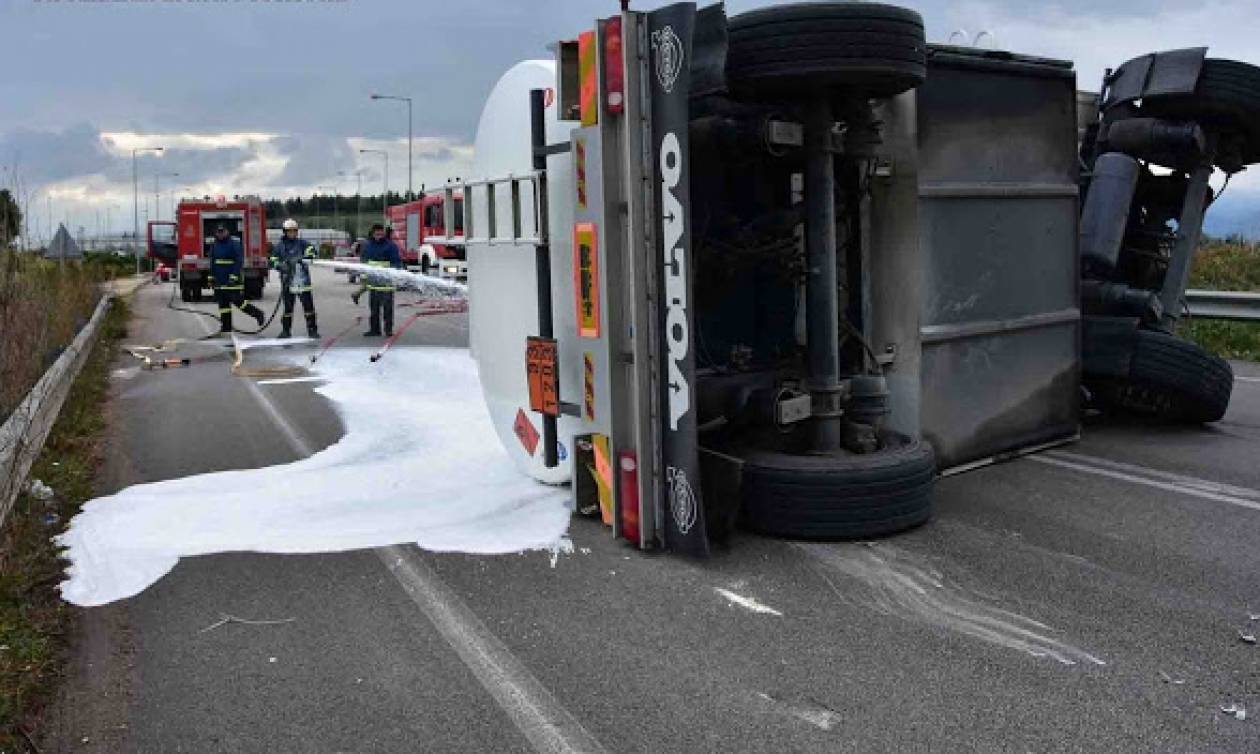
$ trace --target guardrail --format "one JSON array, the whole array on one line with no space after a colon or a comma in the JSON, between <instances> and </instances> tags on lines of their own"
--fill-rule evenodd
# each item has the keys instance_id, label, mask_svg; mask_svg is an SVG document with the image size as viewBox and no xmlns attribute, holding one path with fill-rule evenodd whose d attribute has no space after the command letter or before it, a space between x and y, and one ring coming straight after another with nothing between
<instances>
[{"instance_id":1,"label":"guardrail","mask_svg":"<svg viewBox=\"0 0 1260 754\"><path fill-rule=\"evenodd\" d=\"M1260 293L1252 292L1236 292L1190 289L1185 292L1185 301L1192 317L1260 322Z\"/></svg>"},{"instance_id":2,"label":"guardrail","mask_svg":"<svg viewBox=\"0 0 1260 754\"><path fill-rule=\"evenodd\" d=\"M2 525L25 482L31 466L42 449L45 441L75 380L93 347L100 326L115 294L107 291L101 298L90 320L79 332L73 341L45 373L15 410L0 427L0 525Z\"/></svg>"}]
</instances>

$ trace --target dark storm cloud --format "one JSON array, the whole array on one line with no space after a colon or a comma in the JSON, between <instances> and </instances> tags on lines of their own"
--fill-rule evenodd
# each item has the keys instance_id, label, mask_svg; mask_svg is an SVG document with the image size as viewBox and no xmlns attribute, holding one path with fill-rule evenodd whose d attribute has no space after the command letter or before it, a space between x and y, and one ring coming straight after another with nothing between
<instances>
[{"instance_id":1,"label":"dark storm cloud","mask_svg":"<svg viewBox=\"0 0 1260 754\"><path fill-rule=\"evenodd\" d=\"M42 131L20 128L0 135L0 163L15 169L25 182L32 185L54 182L81 175L102 172L110 168L116 158L107 151L101 143L99 130L88 124L82 123L59 131Z\"/></svg>"},{"instance_id":2,"label":"dark storm cloud","mask_svg":"<svg viewBox=\"0 0 1260 754\"><path fill-rule=\"evenodd\" d=\"M289 158L280 176L273 181L280 186L298 186L315 184L328 180L342 171L349 172L354 170L356 155L345 138L314 134L304 134L299 136L287 136L276 139L273 144L279 152Z\"/></svg>"}]
</instances>

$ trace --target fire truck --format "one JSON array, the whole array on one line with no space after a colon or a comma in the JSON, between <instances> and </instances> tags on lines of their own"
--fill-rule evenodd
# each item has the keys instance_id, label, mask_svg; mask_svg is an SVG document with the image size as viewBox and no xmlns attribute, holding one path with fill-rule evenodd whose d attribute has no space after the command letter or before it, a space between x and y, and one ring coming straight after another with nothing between
<instances>
[{"instance_id":1,"label":"fire truck","mask_svg":"<svg viewBox=\"0 0 1260 754\"><path fill-rule=\"evenodd\" d=\"M260 300L269 275L263 203L256 196L229 200L221 196L216 198L181 200L177 210L177 222L157 221L148 223L149 257L169 263L178 263L177 270L181 299L186 302L201 301L204 291L213 285L208 254L214 239L214 229L221 224L226 225L231 235L240 241L245 253L244 275L245 297L251 300ZM173 231L176 236L175 244L159 242Z\"/></svg>"},{"instance_id":2,"label":"fire truck","mask_svg":"<svg viewBox=\"0 0 1260 754\"><path fill-rule=\"evenodd\" d=\"M425 274L435 274L441 277L461 280L467 278L467 264L463 246L443 243L427 243L424 239L434 236L445 236L446 214L444 210L445 194L435 193L414 201L388 207L387 214L404 264L410 268L416 268ZM454 194L452 199L455 210L451 236L463 237L462 195Z\"/></svg>"}]
</instances>

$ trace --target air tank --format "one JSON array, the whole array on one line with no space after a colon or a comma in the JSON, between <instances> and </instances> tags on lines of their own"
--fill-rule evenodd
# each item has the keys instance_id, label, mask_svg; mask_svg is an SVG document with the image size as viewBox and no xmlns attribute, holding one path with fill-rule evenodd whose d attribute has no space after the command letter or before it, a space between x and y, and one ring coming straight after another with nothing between
<instances>
[{"instance_id":1,"label":"air tank","mask_svg":"<svg viewBox=\"0 0 1260 754\"><path fill-rule=\"evenodd\" d=\"M1125 154L1110 151L1097 159L1081 219L1080 232L1080 248L1082 257L1086 264L1107 271L1113 270L1117 264L1127 226L1132 201L1141 169L1137 160Z\"/></svg>"}]
</instances>

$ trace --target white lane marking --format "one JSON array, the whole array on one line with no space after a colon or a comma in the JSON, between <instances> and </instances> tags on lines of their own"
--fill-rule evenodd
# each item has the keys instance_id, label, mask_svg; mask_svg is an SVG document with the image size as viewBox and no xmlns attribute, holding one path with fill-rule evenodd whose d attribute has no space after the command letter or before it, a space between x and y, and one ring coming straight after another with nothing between
<instances>
[{"instance_id":1,"label":"white lane marking","mask_svg":"<svg viewBox=\"0 0 1260 754\"><path fill-rule=\"evenodd\" d=\"M509 716L537 751L552 753L607 752L602 746L524 667L510 652L414 553L413 549L395 545L375 551L403 588ZM280 429L295 451L304 457L312 454L312 449L252 380L245 380L247 388Z\"/></svg>"},{"instance_id":2,"label":"white lane marking","mask_svg":"<svg viewBox=\"0 0 1260 754\"><path fill-rule=\"evenodd\" d=\"M253 380L245 379L243 381L248 391L264 411L272 420L288 442L290 446L301 459L311 456L315 452L313 448L287 419L280 412L270 399L261 391ZM208 335L214 332L204 318L197 319Z\"/></svg>"},{"instance_id":3,"label":"white lane marking","mask_svg":"<svg viewBox=\"0 0 1260 754\"><path fill-rule=\"evenodd\" d=\"M484 625L471 609L464 604L419 557L414 547L396 545L377 549L376 554L392 573L406 592L538 752L606 752L604 748Z\"/></svg>"},{"instance_id":4,"label":"white lane marking","mask_svg":"<svg viewBox=\"0 0 1260 754\"><path fill-rule=\"evenodd\" d=\"M315 450L312 445L307 442L303 436L283 415L269 398L264 394L253 380L244 380L247 389L284 435L292 448L302 459L314 454Z\"/></svg>"},{"instance_id":5,"label":"white lane marking","mask_svg":"<svg viewBox=\"0 0 1260 754\"><path fill-rule=\"evenodd\" d=\"M1156 479L1094 464L1092 458L1088 464L1052 456L1047 453L1027 457L1028 460L1137 484L1255 510L1260 510L1260 502L1232 495L1219 493L1197 486ZM1205 485L1214 484L1203 480L1198 480Z\"/></svg>"},{"instance_id":6,"label":"white lane marking","mask_svg":"<svg viewBox=\"0 0 1260 754\"><path fill-rule=\"evenodd\" d=\"M1156 469L1068 451L1050 451L1047 455L1088 465L1092 465L1162 480L1212 493L1253 500L1260 502L1260 490L1222 483Z\"/></svg>"},{"instance_id":7,"label":"white lane marking","mask_svg":"<svg viewBox=\"0 0 1260 754\"><path fill-rule=\"evenodd\" d=\"M1260 378L1247 377L1239 376L1235 376L1234 379L1236 381L1240 381L1246 383L1260 383Z\"/></svg>"},{"instance_id":8,"label":"white lane marking","mask_svg":"<svg viewBox=\"0 0 1260 754\"><path fill-rule=\"evenodd\" d=\"M714 591L726 599L731 603L755 613L772 615L782 617L783 613L773 608L763 604L752 598L746 597L726 589L714 587Z\"/></svg>"},{"instance_id":9,"label":"white lane marking","mask_svg":"<svg viewBox=\"0 0 1260 754\"><path fill-rule=\"evenodd\" d=\"M263 386L281 385L301 383L324 382L326 378L319 376L306 376L302 377L258 380L256 384Z\"/></svg>"}]
</instances>

